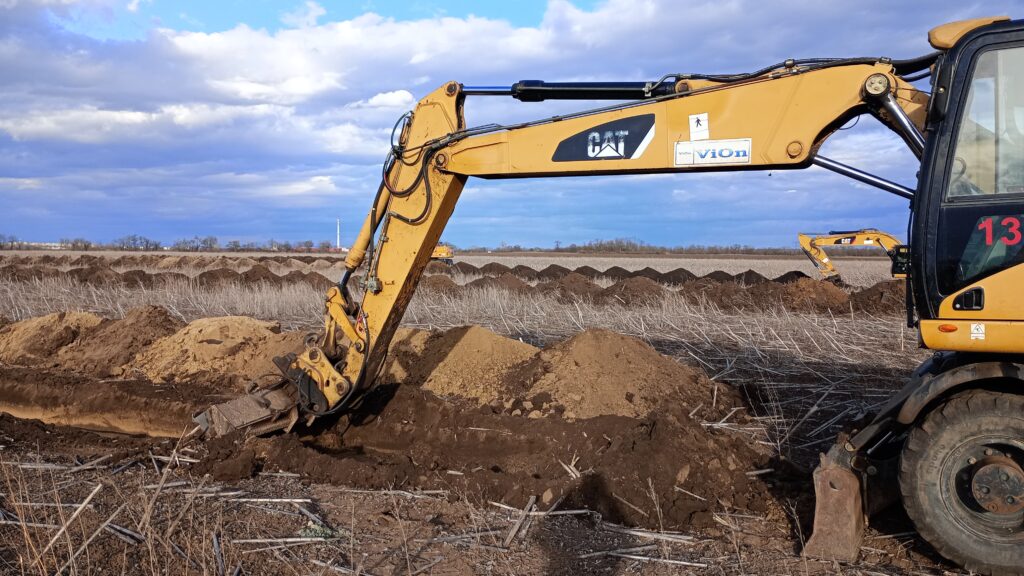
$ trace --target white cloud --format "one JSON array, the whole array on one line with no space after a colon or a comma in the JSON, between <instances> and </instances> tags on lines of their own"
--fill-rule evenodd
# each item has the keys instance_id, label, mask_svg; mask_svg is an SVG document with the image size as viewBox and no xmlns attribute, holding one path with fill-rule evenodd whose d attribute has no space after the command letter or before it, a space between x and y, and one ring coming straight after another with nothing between
<instances>
[{"instance_id":1,"label":"white cloud","mask_svg":"<svg viewBox=\"0 0 1024 576\"><path fill-rule=\"evenodd\" d=\"M316 2L311 0L307 0L302 7L293 12L282 15L281 20L285 25L295 28L311 28L317 25L318 19L327 13L325 9Z\"/></svg>"},{"instance_id":2,"label":"white cloud","mask_svg":"<svg viewBox=\"0 0 1024 576\"><path fill-rule=\"evenodd\" d=\"M354 108L393 108L408 109L415 105L416 101L415 97L407 90L395 90L376 94L370 98L365 100L360 100L350 104L349 107Z\"/></svg>"}]
</instances>

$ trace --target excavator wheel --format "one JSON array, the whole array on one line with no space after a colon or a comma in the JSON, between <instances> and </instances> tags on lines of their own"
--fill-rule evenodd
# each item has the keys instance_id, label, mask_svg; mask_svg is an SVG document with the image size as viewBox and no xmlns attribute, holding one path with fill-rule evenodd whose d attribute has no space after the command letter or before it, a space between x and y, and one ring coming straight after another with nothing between
<instances>
[{"instance_id":1,"label":"excavator wheel","mask_svg":"<svg viewBox=\"0 0 1024 576\"><path fill-rule=\"evenodd\" d=\"M1024 396L979 390L973 390L952 397L931 411L909 434L901 457L900 470L900 485L906 510L919 532L940 554L974 572L990 575L1024 575Z\"/></svg>"}]
</instances>

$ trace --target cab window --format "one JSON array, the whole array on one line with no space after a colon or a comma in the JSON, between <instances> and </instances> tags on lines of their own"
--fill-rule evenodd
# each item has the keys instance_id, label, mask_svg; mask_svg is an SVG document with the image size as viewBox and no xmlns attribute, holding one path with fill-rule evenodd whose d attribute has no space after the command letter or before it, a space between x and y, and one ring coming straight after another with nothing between
<instances>
[{"instance_id":1,"label":"cab window","mask_svg":"<svg viewBox=\"0 0 1024 576\"><path fill-rule=\"evenodd\" d=\"M1022 225L1024 221L1024 46L987 51L978 57L960 116L944 202L940 212L939 273L940 290L946 295L1005 268L1024 262L1024 241Z\"/></svg>"}]
</instances>

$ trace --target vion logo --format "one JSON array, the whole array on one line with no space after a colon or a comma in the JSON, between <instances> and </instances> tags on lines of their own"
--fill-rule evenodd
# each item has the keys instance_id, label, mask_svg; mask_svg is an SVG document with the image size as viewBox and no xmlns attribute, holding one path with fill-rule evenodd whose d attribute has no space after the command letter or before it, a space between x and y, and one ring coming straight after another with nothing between
<instances>
[{"instance_id":1,"label":"vion logo","mask_svg":"<svg viewBox=\"0 0 1024 576\"><path fill-rule=\"evenodd\" d=\"M552 162L596 161L609 160L633 160L641 157L655 136L655 114L644 114L620 119L590 127L560 141L552 156Z\"/></svg>"},{"instance_id":2,"label":"vion logo","mask_svg":"<svg viewBox=\"0 0 1024 576\"><path fill-rule=\"evenodd\" d=\"M706 163L711 163L717 160L721 160L746 161L745 159L749 158L749 150L743 149L737 149L729 147L723 147L695 151L699 160L703 160Z\"/></svg>"},{"instance_id":3,"label":"vion logo","mask_svg":"<svg viewBox=\"0 0 1024 576\"><path fill-rule=\"evenodd\" d=\"M751 139L745 138L743 139L692 141L676 141L675 146L675 166L711 165L720 164L749 164L751 156Z\"/></svg>"},{"instance_id":4,"label":"vion logo","mask_svg":"<svg viewBox=\"0 0 1024 576\"><path fill-rule=\"evenodd\" d=\"M625 157L626 151L626 138L629 134L629 130L617 130L615 131L605 131L603 134L599 132L591 132L588 137L588 145L587 154L589 158L620 158Z\"/></svg>"}]
</instances>

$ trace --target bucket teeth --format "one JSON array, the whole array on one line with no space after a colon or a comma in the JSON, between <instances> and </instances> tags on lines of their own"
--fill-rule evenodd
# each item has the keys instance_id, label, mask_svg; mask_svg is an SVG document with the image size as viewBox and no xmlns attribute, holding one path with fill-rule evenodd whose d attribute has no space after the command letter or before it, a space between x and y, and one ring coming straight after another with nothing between
<instances>
[{"instance_id":1,"label":"bucket teeth","mask_svg":"<svg viewBox=\"0 0 1024 576\"><path fill-rule=\"evenodd\" d=\"M265 434L273 431L291 428L298 419L299 413L294 390L291 386L282 385L277 387L260 390L211 407L194 417L194 421L211 437L219 437L235 431L244 431L253 435Z\"/></svg>"}]
</instances>

